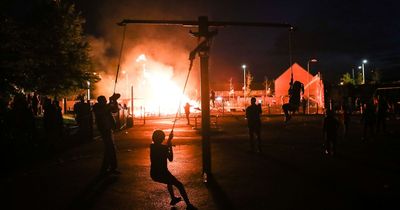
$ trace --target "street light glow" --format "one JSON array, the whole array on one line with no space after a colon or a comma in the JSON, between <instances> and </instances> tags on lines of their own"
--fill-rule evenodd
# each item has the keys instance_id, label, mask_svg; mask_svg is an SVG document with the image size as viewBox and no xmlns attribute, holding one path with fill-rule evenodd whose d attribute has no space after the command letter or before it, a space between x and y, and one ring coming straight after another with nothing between
<instances>
[{"instance_id":1,"label":"street light glow","mask_svg":"<svg viewBox=\"0 0 400 210\"><path fill-rule=\"evenodd\" d=\"M246 67L245 63L244 65L243 63L242 68L245 69Z\"/></svg>"},{"instance_id":2,"label":"street light glow","mask_svg":"<svg viewBox=\"0 0 400 210\"><path fill-rule=\"evenodd\" d=\"M368 62L365 58L362 62L365 64Z\"/></svg>"},{"instance_id":3,"label":"street light glow","mask_svg":"<svg viewBox=\"0 0 400 210\"><path fill-rule=\"evenodd\" d=\"M358 69L362 69L362 66L358 66Z\"/></svg>"}]
</instances>

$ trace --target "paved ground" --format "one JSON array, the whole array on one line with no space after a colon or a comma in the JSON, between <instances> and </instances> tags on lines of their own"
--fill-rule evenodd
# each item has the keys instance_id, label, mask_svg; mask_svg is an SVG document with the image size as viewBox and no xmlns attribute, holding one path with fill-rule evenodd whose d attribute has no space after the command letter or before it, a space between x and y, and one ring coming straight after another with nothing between
<instances>
[{"instance_id":1,"label":"paved ground","mask_svg":"<svg viewBox=\"0 0 400 210\"><path fill-rule=\"evenodd\" d=\"M186 125L184 119L180 120L175 131L175 161L169 164L170 169L184 184L193 203L200 209L359 209L363 208L386 209L399 209L398 199L400 194L400 158L399 121L390 121L389 132L376 137L374 141L361 143L361 125L356 117L351 125L352 130L347 137L340 136L337 156L333 158L324 156L321 148L322 140L321 125L323 119L319 116L297 116L285 127L282 116L264 117L263 141L263 154L253 154L247 152L249 146L247 138L246 124L242 116L219 117L212 136L212 166L214 177L205 184L202 179L201 141L198 130ZM39 162L17 172L1 181L2 205L14 209L170 209L168 193L165 186L152 181L149 176L149 146L152 131L157 128L168 131L172 123L171 119L147 120L145 125L136 125L131 129L115 134L120 168L123 174L119 176L113 176L100 180L96 179L102 159L102 142L98 140L75 148L61 154L55 159ZM184 204L180 202L176 209L184 209Z\"/></svg>"}]
</instances>

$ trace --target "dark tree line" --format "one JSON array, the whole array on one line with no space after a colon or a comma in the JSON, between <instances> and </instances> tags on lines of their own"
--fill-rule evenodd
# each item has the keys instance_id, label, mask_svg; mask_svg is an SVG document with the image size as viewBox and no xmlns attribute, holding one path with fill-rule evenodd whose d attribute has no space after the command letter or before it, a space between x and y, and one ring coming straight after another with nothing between
<instances>
[{"instance_id":1,"label":"dark tree line","mask_svg":"<svg viewBox=\"0 0 400 210\"><path fill-rule=\"evenodd\" d=\"M0 91L11 95L22 91L29 92L37 92L42 95L56 96L61 97L75 92L87 88L87 82L95 83L99 78L93 74L89 54L89 44L83 32L83 28L84 20L80 13L76 11L74 4L68 1L62 1L38 0L30 2L26 5L18 5L24 1L13 1L7 0L1 4L0 25L0 39L2 43L0 46ZM18 7L23 9L19 12Z\"/></svg>"}]
</instances>

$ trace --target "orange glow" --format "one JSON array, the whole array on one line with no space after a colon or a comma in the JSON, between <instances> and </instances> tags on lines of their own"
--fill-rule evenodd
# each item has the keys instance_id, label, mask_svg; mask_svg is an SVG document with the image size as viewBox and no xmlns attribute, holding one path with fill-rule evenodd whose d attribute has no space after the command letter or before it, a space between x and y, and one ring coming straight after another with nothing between
<instances>
[{"instance_id":1,"label":"orange glow","mask_svg":"<svg viewBox=\"0 0 400 210\"><path fill-rule=\"evenodd\" d=\"M195 112L194 108L199 107L198 101L189 98L187 94L182 95L183 87L183 81L182 84L177 83L177 77L181 78L183 75L174 75L175 70L172 67L156 61L153 59L142 54L135 59L129 59L123 66L123 72L126 72L120 75L117 86L117 92L121 93L121 101L125 102L130 108L131 86L133 86L134 104L134 113L136 116L140 116L146 113L146 115L163 115L174 114L177 112L180 100L181 100L181 109L187 101L191 104L192 112Z\"/></svg>"}]
</instances>

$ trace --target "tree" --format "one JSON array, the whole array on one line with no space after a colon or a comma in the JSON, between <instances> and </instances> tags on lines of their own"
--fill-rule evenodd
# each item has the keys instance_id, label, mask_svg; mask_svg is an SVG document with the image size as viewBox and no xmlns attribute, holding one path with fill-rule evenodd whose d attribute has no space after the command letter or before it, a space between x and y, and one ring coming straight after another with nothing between
<instances>
[{"instance_id":1,"label":"tree","mask_svg":"<svg viewBox=\"0 0 400 210\"><path fill-rule=\"evenodd\" d=\"M42 94L54 96L65 96L79 90L87 88L87 82L96 83L99 78L93 74L89 54L89 45L83 33L83 27L84 20L81 16L75 9L74 4L64 1L42 1L35 1L30 13L25 18L19 18L19 22L11 24L4 33L12 45L4 49L6 56L11 56L15 59L8 63L9 71L13 73L1 81L3 86L12 86L16 90L36 91Z\"/></svg>"},{"instance_id":2,"label":"tree","mask_svg":"<svg viewBox=\"0 0 400 210\"><path fill-rule=\"evenodd\" d=\"M249 97L251 92L251 84L253 80L253 77L249 71L246 75L246 86L245 93L245 97Z\"/></svg>"},{"instance_id":3,"label":"tree","mask_svg":"<svg viewBox=\"0 0 400 210\"><path fill-rule=\"evenodd\" d=\"M351 73L346 72L348 73L343 74L340 80L341 80L341 82L345 85L349 84L354 85L355 85L355 81L350 74Z\"/></svg>"},{"instance_id":4,"label":"tree","mask_svg":"<svg viewBox=\"0 0 400 210\"><path fill-rule=\"evenodd\" d=\"M24 52L23 44L19 41L20 40L20 35L17 24L12 18L11 18L4 15L0 17L0 39L2 40L2 44L0 46L0 92L7 94L13 94L18 92L18 87L21 87L23 83L27 78L23 71L23 69L20 61L21 61L23 57L22 52Z\"/></svg>"}]
</instances>

